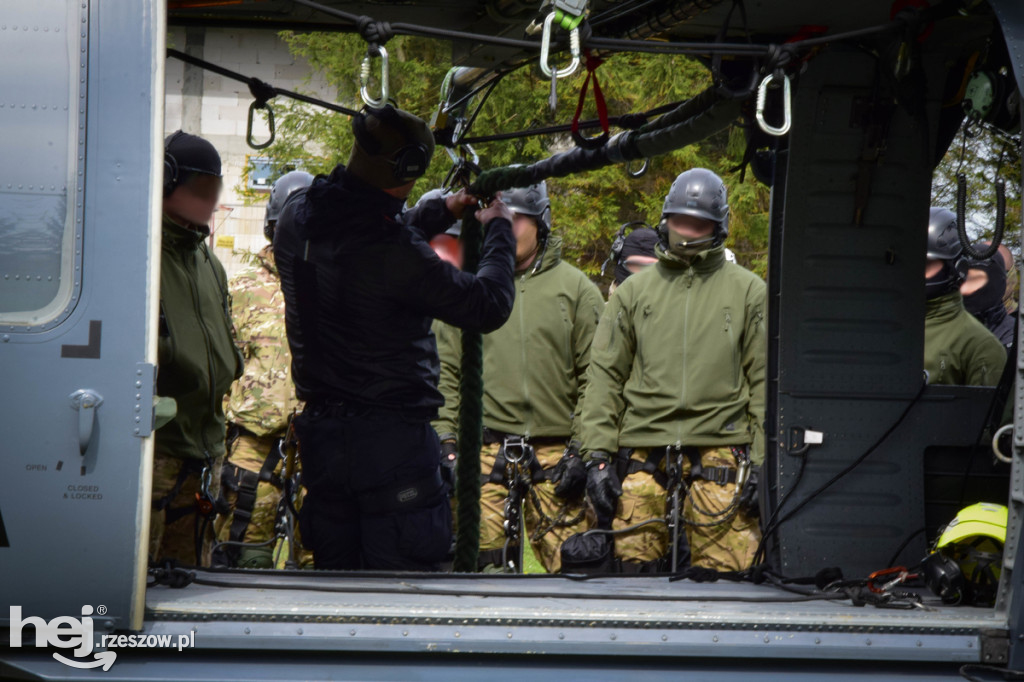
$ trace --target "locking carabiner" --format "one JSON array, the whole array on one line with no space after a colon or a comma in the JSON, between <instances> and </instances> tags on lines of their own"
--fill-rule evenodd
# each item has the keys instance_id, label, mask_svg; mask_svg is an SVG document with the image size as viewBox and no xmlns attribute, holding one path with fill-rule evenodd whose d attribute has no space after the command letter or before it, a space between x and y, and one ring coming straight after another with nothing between
<instances>
[{"instance_id":1,"label":"locking carabiner","mask_svg":"<svg viewBox=\"0 0 1024 682\"><path fill-rule=\"evenodd\" d=\"M386 48L382 46L370 46L361 63L360 78L360 95L365 105L372 109L380 109L387 105L389 100L389 57ZM381 70L380 81L381 95L379 99L375 99L370 96L368 88L368 83L370 75L371 53L375 48L381 58Z\"/></svg>"},{"instance_id":2,"label":"locking carabiner","mask_svg":"<svg viewBox=\"0 0 1024 682\"><path fill-rule=\"evenodd\" d=\"M540 69L547 78L563 78L572 75L578 68L580 64L581 53L579 32L579 28L573 28L570 32L570 52L572 60L569 66L563 69L552 69L549 63L552 25L556 17L556 13L552 12L544 19L540 56Z\"/></svg>"},{"instance_id":3,"label":"locking carabiner","mask_svg":"<svg viewBox=\"0 0 1024 682\"><path fill-rule=\"evenodd\" d=\"M789 132L791 125L791 89L790 80L787 75L774 73L765 77L758 86L755 115L759 127L767 134L774 136L782 136ZM768 86L777 78L782 78L783 96L783 123L779 126L773 126L765 120L764 115Z\"/></svg>"}]
</instances>

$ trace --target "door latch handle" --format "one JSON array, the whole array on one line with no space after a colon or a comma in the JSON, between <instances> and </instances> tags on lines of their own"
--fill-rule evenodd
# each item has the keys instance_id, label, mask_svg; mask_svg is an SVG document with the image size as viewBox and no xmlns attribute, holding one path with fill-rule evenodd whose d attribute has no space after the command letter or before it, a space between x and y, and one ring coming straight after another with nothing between
<instances>
[{"instance_id":1,"label":"door latch handle","mask_svg":"<svg viewBox=\"0 0 1024 682\"><path fill-rule=\"evenodd\" d=\"M78 412L78 434L80 454L84 455L91 441L95 423L96 408L103 403L103 398L94 391L86 389L79 389L68 396L71 403L71 407Z\"/></svg>"}]
</instances>

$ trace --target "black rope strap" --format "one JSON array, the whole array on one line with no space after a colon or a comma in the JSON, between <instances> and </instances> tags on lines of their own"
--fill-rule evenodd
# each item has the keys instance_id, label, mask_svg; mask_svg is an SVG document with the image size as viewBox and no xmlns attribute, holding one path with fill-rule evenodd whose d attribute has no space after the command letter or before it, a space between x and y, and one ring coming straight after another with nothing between
<instances>
[{"instance_id":1,"label":"black rope strap","mask_svg":"<svg viewBox=\"0 0 1024 682\"><path fill-rule=\"evenodd\" d=\"M267 101L278 95L318 106L350 116L356 116L358 112L349 108L295 92L274 86L256 78L246 76L174 49L167 49L167 56L218 74L230 79L246 84L256 101L265 105Z\"/></svg>"},{"instance_id":2,"label":"black rope strap","mask_svg":"<svg viewBox=\"0 0 1024 682\"><path fill-rule=\"evenodd\" d=\"M166 561L163 565L157 566L151 566L148 571L147 587L162 585L174 588L183 588L190 584L196 579L196 572L177 567L174 561Z\"/></svg>"}]
</instances>

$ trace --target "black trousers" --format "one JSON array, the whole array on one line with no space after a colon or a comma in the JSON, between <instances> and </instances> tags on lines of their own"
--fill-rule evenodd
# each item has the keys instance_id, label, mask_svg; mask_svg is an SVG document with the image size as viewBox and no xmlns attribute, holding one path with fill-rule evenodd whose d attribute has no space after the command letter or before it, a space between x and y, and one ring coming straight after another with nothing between
<instances>
[{"instance_id":1,"label":"black trousers","mask_svg":"<svg viewBox=\"0 0 1024 682\"><path fill-rule=\"evenodd\" d=\"M428 421L410 420L396 413L311 405L296 419L296 433L299 440L303 483L308 491L299 515L303 543L313 551L316 569L436 571L450 549L452 519L446 491L439 481L440 444Z\"/></svg>"}]
</instances>

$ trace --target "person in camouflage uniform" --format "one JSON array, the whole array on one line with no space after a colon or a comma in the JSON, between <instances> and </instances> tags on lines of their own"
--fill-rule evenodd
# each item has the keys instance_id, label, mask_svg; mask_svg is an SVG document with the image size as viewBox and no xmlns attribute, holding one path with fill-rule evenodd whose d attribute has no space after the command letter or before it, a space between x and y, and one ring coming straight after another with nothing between
<instances>
[{"instance_id":1,"label":"person in camouflage uniform","mask_svg":"<svg viewBox=\"0 0 1024 682\"><path fill-rule=\"evenodd\" d=\"M561 259L561 239L550 235L550 206L545 183L505 191L502 198L515 213L514 231L517 237L515 301L510 319L499 329L483 336L483 445L481 456L480 566L485 570L509 570L503 552L507 539L505 527L510 496L505 462L524 454L519 474L524 479L516 494L522 493L522 520L534 553L548 572L559 572L561 565L560 547L566 538L586 528L583 492L585 477L566 475L570 470L584 472L573 418L585 389L584 379L593 335L604 302L598 289L581 271ZM435 329L442 366L440 387L446 402L434 424L445 452L454 464L458 402L457 378L446 376L446 365L458 369L458 333ZM527 446L512 445L523 438Z\"/></svg>"},{"instance_id":2,"label":"person in camouflage uniform","mask_svg":"<svg viewBox=\"0 0 1024 682\"><path fill-rule=\"evenodd\" d=\"M765 284L756 275L725 259L728 207L725 186L717 175L705 169L693 169L678 176L665 199L657 249L658 264L626 279L609 300L594 339L581 424L584 456L587 462L587 495L596 513L598 528L624 529L655 519L671 518L674 505L668 491L676 489L694 566L722 570L742 570L750 566L760 538L755 499L757 469L763 460L763 425L765 409ZM641 572L680 568L664 561L672 542L665 523L648 523L614 537L615 555L624 571Z\"/></svg>"},{"instance_id":3,"label":"person in camouflage uniform","mask_svg":"<svg viewBox=\"0 0 1024 682\"><path fill-rule=\"evenodd\" d=\"M245 360L244 374L235 383L225 401L225 410L229 424L229 451L222 479L224 494L232 512L218 519L217 536L219 541L244 542L250 545L266 544L277 535L275 527L282 501L284 452L282 447L290 417L300 407L291 378L291 358L285 333L284 302L272 248L269 244L255 256L256 263L231 279L230 290L237 341ZM294 171L281 177L273 186L265 220L265 236L271 241L277 218L288 196L312 183L312 175L300 171ZM248 568L268 568L273 566L273 546L269 544L263 546L228 546L226 554L238 566ZM302 563L312 563L307 555Z\"/></svg>"}]
</instances>

